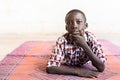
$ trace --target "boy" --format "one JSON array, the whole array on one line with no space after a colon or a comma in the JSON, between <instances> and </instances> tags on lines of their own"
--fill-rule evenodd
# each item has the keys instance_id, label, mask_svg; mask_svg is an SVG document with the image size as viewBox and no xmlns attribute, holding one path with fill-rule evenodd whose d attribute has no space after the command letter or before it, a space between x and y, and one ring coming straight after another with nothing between
<instances>
[{"instance_id":1,"label":"boy","mask_svg":"<svg viewBox=\"0 0 120 80\"><path fill-rule=\"evenodd\" d=\"M98 76L98 72L100 72L104 71L105 67L105 65L104 63L106 59L104 54L103 53L101 46L93 34L85 30L88 26L87 21L86 23L86 18L85 14L81 11L77 9L72 9L74 10L69 11L66 16L65 19L67 33L57 39L59 40L56 41L56 45L53 51L49 61L48 62L46 69L47 72L53 74L57 74L74 75L84 77L89 77L91 78L96 77ZM97 71L83 68L79 68L82 66L89 61L91 61L92 65L97 69ZM63 66L65 64L70 67Z\"/></svg>"}]
</instances>

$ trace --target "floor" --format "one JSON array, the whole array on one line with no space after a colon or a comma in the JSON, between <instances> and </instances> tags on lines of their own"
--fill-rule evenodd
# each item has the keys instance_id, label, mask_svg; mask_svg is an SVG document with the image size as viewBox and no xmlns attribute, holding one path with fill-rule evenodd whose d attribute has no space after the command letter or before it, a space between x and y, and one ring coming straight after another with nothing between
<instances>
[{"instance_id":1,"label":"floor","mask_svg":"<svg viewBox=\"0 0 120 80\"><path fill-rule=\"evenodd\" d=\"M43 33L45 34L41 33L18 33L20 34L16 33L4 33L2 34L1 32L0 37L0 62L3 58L4 59L5 56L11 52L16 48L20 46L20 45L26 41L36 41L45 40L49 41L47 40L51 41L55 41L59 36L63 34L64 33L52 33L54 34L50 33ZM120 46L120 33L102 33L96 32L94 33L98 39L104 39L108 40L117 45Z\"/></svg>"}]
</instances>

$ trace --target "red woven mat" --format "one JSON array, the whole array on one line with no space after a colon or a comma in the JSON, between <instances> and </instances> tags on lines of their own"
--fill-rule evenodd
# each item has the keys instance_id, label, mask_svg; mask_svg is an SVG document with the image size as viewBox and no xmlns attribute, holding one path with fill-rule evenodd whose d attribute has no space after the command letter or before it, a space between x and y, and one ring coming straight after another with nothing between
<instances>
[{"instance_id":1,"label":"red woven mat","mask_svg":"<svg viewBox=\"0 0 120 80\"><path fill-rule=\"evenodd\" d=\"M55 45L55 42L53 41L27 41L21 45L12 52L5 57L0 63L0 80L90 80L92 79L87 78L80 77L69 75L69 76L67 75L47 74L45 70L47 62L49 58L54 45ZM120 78L120 60L118 56L119 56L120 52L120 47L117 46L113 44L108 41L104 40L100 40L103 45L104 52L107 56L107 59L106 68L104 72L100 74L98 78L93 79L92 80L119 80Z\"/></svg>"}]
</instances>

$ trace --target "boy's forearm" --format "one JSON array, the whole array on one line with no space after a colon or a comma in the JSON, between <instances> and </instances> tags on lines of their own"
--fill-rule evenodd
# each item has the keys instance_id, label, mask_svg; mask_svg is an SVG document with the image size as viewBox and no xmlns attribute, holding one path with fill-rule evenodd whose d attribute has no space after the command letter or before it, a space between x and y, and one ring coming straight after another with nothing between
<instances>
[{"instance_id":1,"label":"boy's forearm","mask_svg":"<svg viewBox=\"0 0 120 80\"><path fill-rule=\"evenodd\" d=\"M98 71L102 72L104 70L105 66L103 62L94 54L87 44L86 42L83 46L82 44L82 48L85 50L86 54L90 57L89 58L92 62L93 66L95 66L98 70Z\"/></svg>"},{"instance_id":2,"label":"boy's forearm","mask_svg":"<svg viewBox=\"0 0 120 80\"><path fill-rule=\"evenodd\" d=\"M75 75L81 77L87 77L91 78L96 77L98 76L98 72L86 69L82 68L66 67L63 66L59 67L54 66L52 67L48 67L47 66L46 71L51 74L55 74L68 75Z\"/></svg>"},{"instance_id":3,"label":"boy's forearm","mask_svg":"<svg viewBox=\"0 0 120 80\"><path fill-rule=\"evenodd\" d=\"M63 66L59 67L53 66L52 67L48 67L46 68L46 72L53 74L58 74L71 75L76 75L75 69L73 68L71 68L67 67L67 68Z\"/></svg>"}]
</instances>

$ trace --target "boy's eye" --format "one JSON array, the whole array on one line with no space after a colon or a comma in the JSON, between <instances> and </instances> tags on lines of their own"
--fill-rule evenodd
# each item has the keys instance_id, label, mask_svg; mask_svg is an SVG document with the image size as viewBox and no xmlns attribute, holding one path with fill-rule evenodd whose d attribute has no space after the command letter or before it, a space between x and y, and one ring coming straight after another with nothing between
<instances>
[{"instance_id":1,"label":"boy's eye","mask_svg":"<svg viewBox=\"0 0 120 80\"><path fill-rule=\"evenodd\" d=\"M81 22L82 21L77 21L77 24L80 24Z\"/></svg>"},{"instance_id":2,"label":"boy's eye","mask_svg":"<svg viewBox=\"0 0 120 80\"><path fill-rule=\"evenodd\" d=\"M73 23L74 22L70 21L66 23L69 25L72 25Z\"/></svg>"}]
</instances>

